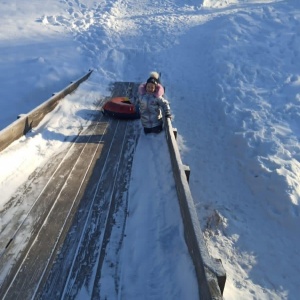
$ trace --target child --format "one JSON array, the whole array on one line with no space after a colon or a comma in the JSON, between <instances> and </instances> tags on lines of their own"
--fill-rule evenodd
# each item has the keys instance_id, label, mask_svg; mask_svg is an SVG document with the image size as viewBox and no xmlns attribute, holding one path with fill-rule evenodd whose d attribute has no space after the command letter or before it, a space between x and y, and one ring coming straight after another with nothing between
<instances>
[{"instance_id":1,"label":"child","mask_svg":"<svg viewBox=\"0 0 300 300\"><path fill-rule=\"evenodd\" d=\"M151 72L149 77L146 83L141 84L139 87L139 95L138 102L140 110L141 121L144 128L145 134L152 133L159 133L162 131L163 119L163 112L165 117L171 117L169 102L163 97L164 89L159 82L159 74L156 72Z\"/></svg>"}]
</instances>

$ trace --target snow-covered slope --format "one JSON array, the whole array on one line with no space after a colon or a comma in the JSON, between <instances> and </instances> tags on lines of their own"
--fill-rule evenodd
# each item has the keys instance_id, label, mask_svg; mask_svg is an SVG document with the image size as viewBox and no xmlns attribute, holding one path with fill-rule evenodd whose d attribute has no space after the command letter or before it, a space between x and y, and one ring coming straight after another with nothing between
<instances>
[{"instance_id":1,"label":"snow-covered slope","mask_svg":"<svg viewBox=\"0 0 300 300\"><path fill-rule=\"evenodd\" d=\"M55 115L56 125L52 129L72 131L77 126L66 128L59 120L64 113L72 111L71 117L80 126L76 110L90 105L98 96L108 95L108 85L113 81L144 81L152 70L160 70L174 116L173 123L178 130L183 161L191 167L190 184L209 249L214 256L221 258L228 275L224 295L225 299L297 299L300 242L299 238L300 156L300 65L299 61L300 37L300 2L295 0L212 0L196 1L164 0L151 1L113 0L93 1L89 0L33 1L1 2L0 65L2 87L0 92L1 128L13 121L18 114L28 111L90 68L95 68L90 85L92 97L85 97L82 103L65 103ZM0 154L0 181L1 195L10 195L17 186L6 184L12 176L25 180L28 165L13 156L23 152L25 137ZM51 129L46 137L41 135L34 149L27 152L27 162L40 160L46 153L37 149L45 149L51 138ZM1 196L1 208L8 197Z\"/></svg>"}]
</instances>

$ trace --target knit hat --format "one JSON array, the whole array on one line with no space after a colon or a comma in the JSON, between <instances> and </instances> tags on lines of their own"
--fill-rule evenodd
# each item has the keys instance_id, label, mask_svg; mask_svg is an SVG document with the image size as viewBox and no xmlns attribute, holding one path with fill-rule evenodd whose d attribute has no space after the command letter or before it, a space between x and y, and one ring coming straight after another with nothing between
<instances>
[{"instance_id":1,"label":"knit hat","mask_svg":"<svg viewBox=\"0 0 300 300\"><path fill-rule=\"evenodd\" d=\"M151 77L147 80L147 84L150 83L151 83L155 85L159 84L158 83L158 80L155 78Z\"/></svg>"},{"instance_id":2,"label":"knit hat","mask_svg":"<svg viewBox=\"0 0 300 300\"><path fill-rule=\"evenodd\" d=\"M147 83L151 83L157 85L159 82L159 73L157 72L152 72L151 71L150 76L147 81Z\"/></svg>"}]
</instances>

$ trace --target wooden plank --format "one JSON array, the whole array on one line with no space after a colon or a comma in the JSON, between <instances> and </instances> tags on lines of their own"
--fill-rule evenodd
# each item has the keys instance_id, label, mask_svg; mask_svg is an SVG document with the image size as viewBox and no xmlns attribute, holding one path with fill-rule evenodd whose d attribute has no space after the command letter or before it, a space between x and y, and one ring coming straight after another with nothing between
<instances>
[{"instance_id":1,"label":"wooden plank","mask_svg":"<svg viewBox=\"0 0 300 300\"><path fill-rule=\"evenodd\" d=\"M103 148L101 141L108 125L108 122L100 122L95 129L93 124L78 140L73 141L74 146L70 154L62 163L53 177L50 172L50 182L42 192L37 203L30 212L27 217L33 225L29 232L31 235L24 240L25 247L22 249L21 253L17 253L16 262L2 284L0 291L0 298L17 299L21 294L23 299L30 299L34 292L37 284L47 271L48 265L53 260L53 255L57 250L63 236L63 232L68 230L84 190L90 177L96 160L99 156ZM4 269L8 260L12 260L16 247L20 248L20 237L24 238L24 230L28 235L27 222L19 231L9 246L1 257L0 266ZM80 140L84 139L86 143Z\"/></svg>"},{"instance_id":2,"label":"wooden plank","mask_svg":"<svg viewBox=\"0 0 300 300\"><path fill-rule=\"evenodd\" d=\"M118 125L115 129L109 128L108 136L114 136L111 143L105 143L103 153L96 164L86 192L83 196L81 203L67 236L43 289L40 291L39 298L42 299L63 298L67 295L76 295L83 286L92 288L89 292L94 298L99 299L99 292L97 284L101 276L102 263L106 254L106 246L113 226L116 226L115 222L114 213L119 210L122 210L123 222L123 227L127 216L126 207L126 203L124 203L124 194L126 194L129 184L131 168L135 148L140 130L136 125L138 121L122 121L112 120L112 126ZM128 83L116 83L112 94L124 96L128 88ZM123 232L120 228L120 242L123 238Z\"/></svg>"},{"instance_id":3,"label":"wooden plank","mask_svg":"<svg viewBox=\"0 0 300 300\"><path fill-rule=\"evenodd\" d=\"M76 252L79 234L83 228L76 225L87 221L87 237L91 238L88 249L84 243L81 253L88 264L92 256L98 256L104 253L105 241L109 233L110 228L107 224L113 225L113 211L122 204L119 195L127 190L134 150L137 136L140 131L135 129L136 121L119 121L106 118L99 112L99 119L95 122L75 140L70 143L70 147L63 151L68 152L66 156L60 154L56 156L57 160L45 165L45 169L34 175L32 188L19 198L13 197L12 203L7 206L12 208L17 201L32 202L31 197L36 196L39 192L35 191L37 185L41 193L34 206L27 215L26 223L13 220L16 225L9 224L1 233L1 242L2 254L0 258L0 272L10 270L4 280L0 285L0 299L32 299L41 294L46 283L51 286L50 282L55 283L54 293L63 293L65 287L64 282L68 276L70 266L63 266L56 271L51 272L54 262L59 260L58 253L63 253L63 249L68 249L62 262L66 262L66 257ZM89 271L80 263L74 265L74 272L78 272L77 283L80 284ZM121 83L115 85L115 93L125 93L130 85ZM103 246L97 248L99 236L103 232ZM90 206L92 219L87 219L87 211ZM19 244L20 238L24 238L22 248ZM50 281L52 275L59 280ZM55 166L59 165L54 174ZM101 267L96 275L101 273ZM123 144L119 141L125 140ZM46 178L50 179L48 184ZM22 214L18 217L22 219ZM95 232L95 237L91 232Z\"/></svg>"}]
</instances>

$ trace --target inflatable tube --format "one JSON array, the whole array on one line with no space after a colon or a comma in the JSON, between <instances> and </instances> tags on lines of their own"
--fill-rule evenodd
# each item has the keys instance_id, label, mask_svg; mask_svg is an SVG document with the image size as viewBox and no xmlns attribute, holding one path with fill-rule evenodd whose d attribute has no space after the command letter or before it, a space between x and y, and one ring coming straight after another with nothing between
<instances>
[{"instance_id":1,"label":"inflatable tube","mask_svg":"<svg viewBox=\"0 0 300 300\"><path fill-rule=\"evenodd\" d=\"M102 108L102 110L103 114L108 115L112 117L124 119L136 119L140 117L139 111L137 107L132 103L130 102L129 98L125 97L115 97L106 102Z\"/></svg>"}]
</instances>

